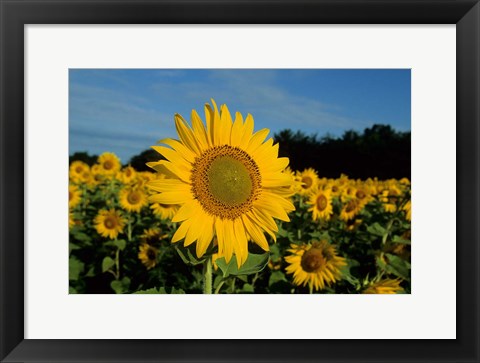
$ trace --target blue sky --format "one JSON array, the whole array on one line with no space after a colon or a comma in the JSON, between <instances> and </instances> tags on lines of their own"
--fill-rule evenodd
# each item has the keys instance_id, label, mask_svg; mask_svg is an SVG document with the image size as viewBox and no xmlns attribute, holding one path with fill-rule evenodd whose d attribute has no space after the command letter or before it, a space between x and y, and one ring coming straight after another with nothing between
<instances>
[{"instance_id":1,"label":"blue sky","mask_svg":"<svg viewBox=\"0 0 480 363\"><path fill-rule=\"evenodd\" d=\"M411 126L411 70L372 70L268 69L264 70L216 69L192 70L160 69L71 69L69 73L69 152L86 151L92 154L100 154L106 151L115 152L125 164L133 156L147 149L161 139L168 137L177 138L174 125L173 116L177 112L189 121L192 109L196 109L203 119L203 105L213 97L219 105L225 103L233 115L237 110L245 116L249 113L254 117L256 130L266 127L271 130L271 135L284 129L300 130L308 134L340 136L348 129L360 131L375 124L388 124L398 131L409 131Z\"/></svg>"}]
</instances>

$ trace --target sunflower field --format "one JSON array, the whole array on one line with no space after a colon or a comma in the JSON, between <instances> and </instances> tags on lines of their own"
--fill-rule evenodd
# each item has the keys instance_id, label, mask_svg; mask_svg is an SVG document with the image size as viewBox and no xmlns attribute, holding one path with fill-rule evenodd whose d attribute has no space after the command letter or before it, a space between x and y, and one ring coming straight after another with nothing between
<instances>
[{"instance_id":1,"label":"sunflower field","mask_svg":"<svg viewBox=\"0 0 480 363\"><path fill-rule=\"evenodd\" d=\"M159 153L158 162L147 163L152 172L138 171L128 165L123 165L115 154L108 152L101 154L93 166L78 160L71 162L69 172L69 284L71 294L100 293L142 293L165 294L206 293L355 294L359 293L378 294L410 293L411 188L408 178L381 180L374 178L359 180L342 175L335 179L321 177L321 172L311 168L299 171L289 170L287 158L278 158L279 145L267 138L268 129L254 132L253 117L249 115L244 119L238 111L233 118L224 104L218 109L213 101L205 106L206 127L196 112L192 111L192 127L179 115L174 116L179 139L166 139L153 148Z\"/></svg>"}]
</instances>

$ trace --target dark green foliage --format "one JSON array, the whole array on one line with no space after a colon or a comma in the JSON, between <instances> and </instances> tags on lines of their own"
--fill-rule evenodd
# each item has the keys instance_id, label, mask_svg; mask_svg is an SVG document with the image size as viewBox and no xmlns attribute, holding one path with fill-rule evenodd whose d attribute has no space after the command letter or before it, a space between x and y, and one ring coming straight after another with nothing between
<instances>
[{"instance_id":1,"label":"dark green foliage","mask_svg":"<svg viewBox=\"0 0 480 363\"><path fill-rule=\"evenodd\" d=\"M289 157L291 170L303 170L307 168L313 168L318 171L321 176L333 178L339 177L343 173L352 178L366 179L370 177L377 177L381 179L411 177L411 132L398 132L388 125L375 125L370 128L365 129L362 134L352 130L346 131L341 138L333 138L328 135L320 139L315 135L308 136L299 130L295 134L291 129L284 130L274 135L275 142L279 143L280 147L279 155Z\"/></svg>"}]
</instances>

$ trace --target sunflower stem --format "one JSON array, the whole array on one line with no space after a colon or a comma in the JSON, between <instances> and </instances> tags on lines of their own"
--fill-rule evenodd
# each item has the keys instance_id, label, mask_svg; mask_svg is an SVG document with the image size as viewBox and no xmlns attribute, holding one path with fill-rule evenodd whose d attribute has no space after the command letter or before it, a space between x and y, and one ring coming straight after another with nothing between
<instances>
[{"instance_id":1,"label":"sunflower stem","mask_svg":"<svg viewBox=\"0 0 480 363\"><path fill-rule=\"evenodd\" d=\"M204 279L204 294L212 294L212 263L211 256L209 256L204 263L203 269Z\"/></svg>"},{"instance_id":2,"label":"sunflower stem","mask_svg":"<svg viewBox=\"0 0 480 363\"><path fill-rule=\"evenodd\" d=\"M222 280L218 285L214 293L215 294L219 294L220 291L222 286L224 285L225 281L226 280Z\"/></svg>"}]
</instances>

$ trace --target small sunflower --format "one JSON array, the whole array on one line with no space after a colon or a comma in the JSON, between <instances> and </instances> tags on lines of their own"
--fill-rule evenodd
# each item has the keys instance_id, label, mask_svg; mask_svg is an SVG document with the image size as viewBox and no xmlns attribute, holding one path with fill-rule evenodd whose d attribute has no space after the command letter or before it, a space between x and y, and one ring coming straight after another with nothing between
<instances>
[{"instance_id":1,"label":"small sunflower","mask_svg":"<svg viewBox=\"0 0 480 363\"><path fill-rule=\"evenodd\" d=\"M340 213L340 219L345 220L343 221L348 221L352 219L361 211L363 207L361 203L355 198L351 198L353 199L348 200L343 207Z\"/></svg>"},{"instance_id":2,"label":"small sunflower","mask_svg":"<svg viewBox=\"0 0 480 363\"><path fill-rule=\"evenodd\" d=\"M321 219L327 221L330 219L332 214L333 214L332 199L330 191L326 190L318 190L316 193L312 194L307 204L312 205L308 210L312 212L312 219L314 220Z\"/></svg>"},{"instance_id":3,"label":"small sunflower","mask_svg":"<svg viewBox=\"0 0 480 363\"><path fill-rule=\"evenodd\" d=\"M397 279L386 279L376 282L372 283L361 293L366 294L392 294L403 293L404 289L400 286L401 280Z\"/></svg>"},{"instance_id":4,"label":"small sunflower","mask_svg":"<svg viewBox=\"0 0 480 363\"><path fill-rule=\"evenodd\" d=\"M141 242L147 244L151 245L153 246L157 244L163 239L167 236L163 233L162 232L159 228L150 228L145 230L144 230L142 235L140 237Z\"/></svg>"},{"instance_id":5,"label":"small sunflower","mask_svg":"<svg viewBox=\"0 0 480 363\"><path fill-rule=\"evenodd\" d=\"M168 179L150 181L147 185L154 191L159 193L149 197L152 203L181 205L172 222L182 222L172 238L172 242L183 240L185 247L195 242L197 258L203 256L215 237L218 241L219 254L225 257L228 263L235 254L238 266L243 265L248 255L248 241L252 240L267 252L269 247L265 232L275 239L275 233L279 230L273 218L289 222L288 212L295 209L293 205L285 196L285 191L291 184L291 178L283 172L289 162L288 158L278 158L278 144L274 145L272 138L265 140L270 130L266 129L253 133L254 123L252 115L248 115L244 122L241 114L237 112L233 121L227 106L222 104L220 112L212 99L213 109L208 103L205 107L206 119L206 128L196 111L192 111L192 129L180 115L175 115L175 121L180 140L168 139L161 141L168 146L152 146L167 159L147 164L157 171L166 174Z\"/></svg>"},{"instance_id":6,"label":"small sunflower","mask_svg":"<svg viewBox=\"0 0 480 363\"><path fill-rule=\"evenodd\" d=\"M298 245L292 244L288 251L291 255L285 257L285 261L290 264L286 268L287 274L293 274L294 280L294 284L298 286L302 285L304 286L309 285L310 291L324 289L327 285L329 286L342 278L341 268L347 264L345 258L338 256L335 248L326 241L321 241L310 244Z\"/></svg>"},{"instance_id":7,"label":"small sunflower","mask_svg":"<svg viewBox=\"0 0 480 363\"><path fill-rule=\"evenodd\" d=\"M72 162L69 169L69 176L71 180L77 182L81 181L84 175L84 173L89 172L90 167L85 162L79 161L78 160Z\"/></svg>"},{"instance_id":8,"label":"small sunflower","mask_svg":"<svg viewBox=\"0 0 480 363\"><path fill-rule=\"evenodd\" d=\"M111 239L116 239L119 234L123 232L123 229L126 223L126 221L122 216L120 212L113 209L108 210L100 210L98 215L94 218L95 227L98 233L103 237L107 237Z\"/></svg>"},{"instance_id":9,"label":"small sunflower","mask_svg":"<svg viewBox=\"0 0 480 363\"><path fill-rule=\"evenodd\" d=\"M316 172L313 168L308 168L301 172L297 172L297 180L300 184L300 188L298 188L298 193L301 195L308 195L317 188L319 180L318 176Z\"/></svg>"},{"instance_id":10,"label":"small sunflower","mask_svg":"<svg viewBox=\"0 0 480 363\"><path fill-rule=\"evenodd\" d=\"M139 248L138 258L147 269L148 270L149 270L156 266L158 253L158 249L149 244L145 243L142 243Z\"/></svg>"},{"instance_id":11,"label":"small sunflower","mask_svg":"<svg viewBox=\"0 0 480 363\"><path fill-rule=\"evenodd\" d=\"M146 193L140 188L125 187L119 191L119 201L122 208L130 212L139 212L144 206L148 205L148 199Z\"/></svg>"},{"instance_id":12,"label":"small sunflower","mask_svg":"<svg viewBox=\"0 0 480 363\"><path fill-rule=\"evenodd\" d=\"M150 205L150 207L154 214L163 220L170 220L174 217L177 212L179 208L179 206L178 205L174 205L158 203L154 203Z\"/></svg>"},{"instance_id":13,"label":"small sunflower","mask_svg":"<svg viewBox=\"0 0 480 363\"><path fill-rule=\"evenodd\" d=\"M76 206L80 203L82 194L78 187L75 185L70 184L69 187L69 208L73 208Z\"/></svg>"},{"instance_id":14,"label":"small sunflower","mask_svg":"<svg viewBox=\"0 0 480 363\"><path fill-rule=\"evenodd\" d=\"M134 182L136 178L136 172L134 168L130 166L127 166L117 173L117 179L121 181L122 183L126 184L130 184Z\"/></svg>"},{"instance_id":15,"label":"small sunflower","mask_svg":"<svg viewBox=\"0 0 480 363\"><path fill-rule=\"evenodd\" d=\"M120 160L114 153L106 152L99 156L98 161L97 161L101 168L103 174L105 175L112 176L114 175L120 170L121 166Z\"/></svg>"}]
</instances>

